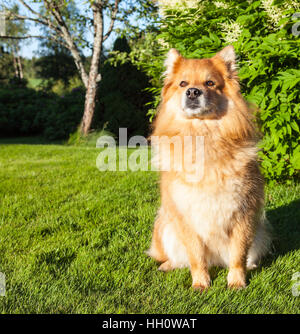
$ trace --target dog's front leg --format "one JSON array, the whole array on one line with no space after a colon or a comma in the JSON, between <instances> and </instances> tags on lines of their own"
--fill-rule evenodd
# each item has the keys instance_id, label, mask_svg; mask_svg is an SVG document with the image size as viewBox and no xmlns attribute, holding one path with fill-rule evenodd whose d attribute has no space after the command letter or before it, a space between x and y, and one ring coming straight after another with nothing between
<instances>
[{"instance_id":1,"label":"dog's front leg","mask_svg":"<svg viewBox=\"0 0 300 334\"><path fill-rule=\"evenodd\" d=\"M179 212L174 202L168 197L167 206L171 211L173 215L176 229L176 233L178 238L184 246L186 250L189 262L192 279L192 287L202 291L210 287L210 278L208 270L207 260L207 247L200 237L197 234L192 227L186 220L184 216Z\"/></svg>"},{"instance_id":2,"label":"dog's front leg","mask_svg":"<svg viewBox=\"0 0 300 334\"><path fill-rule=\"evenodd\" d=\"M195 239L187 245L185 246L187 250L192 278L192 286L194 289L198 289L202 291L210 287L210 278L206 258L206 247L204 243L194 234Z\"/></svg>"},{"instance_id":3,"label":"dog's front leg","mask_svg":"<svg viewBox=\"0 0 300 334\"><path fill-rule=\"evenodd\" d=\"M229 255L229 271L227 277L228 287L238 289L246 287L246 268L247 256L251 243L253 239L253 233L251 224L248 223L247 218L241 222L237 222L234 226L230 234Z\"/></svg>"},{"instance_id":4,"label":"dog's front leg","mask_svg":"<svg viewBox=\"0 0 300 334\"><path fill-rule=\"evenodd\" d=\"M210 287L210 278L206 258L207 260L207 248L205 244L191 227L182 221L180 221L177 225L178 234L181 241L184 245L188 256L192 278L192 286L194 289L198 289L202 291Z\"/></svg>"}]
</instances>

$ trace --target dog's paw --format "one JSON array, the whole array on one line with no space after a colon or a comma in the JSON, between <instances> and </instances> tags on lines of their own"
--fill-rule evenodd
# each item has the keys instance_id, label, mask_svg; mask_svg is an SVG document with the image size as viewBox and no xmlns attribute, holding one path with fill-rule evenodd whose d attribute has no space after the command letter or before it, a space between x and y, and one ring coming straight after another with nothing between
<instances>
[{"instance_id":1,"label":"dog's paw","mask_svg":"<svg viewBox=\"0 0 300 334\"><path fill-rule=\"evenodd\" d=\"M246 278L245 271L242 269L230 269L227 278L228 288L235 289L242 289L246 287Z\"/></svg>"},{"instance_id":2,"label":"dog's paw","mask_svg":"<svg viewBox=\"0 0 300 334\"><path fill-rule=\"evenodd\" d=\"M173 270L175 268L172 265L170 261L166 261L160 265L158 269L160 271L161 271L165 272Z\"/></svg>"},{"instance_id":3,"label":"dog's paw","mask_svg":"<svg viewBox=\"0 0 300 334\"><path fill-rule=\"evenodd\" d=\"M210 286L211 285L205 285L198 283L196 283L192 285L192 288L195 290L197 290L201 292L205 292Z\"/></svg>"},{"instance_id":4,"label":"dog's paw","mask_svg":"<svg viewBox=\"0 0 300 334\"><path fill-rule=\"evenodd\" d=\"M255 263L247 263L247 270L253 270L258 268L258 265Z\"/></svg>"},{"instance_id":5,"label":"dog's paw","mask_svg":"<svg viewBox=\"0 0 300 334\"><path fill-rule=\"evenodd\" d=\"M258 267L258 263L254 261L250 258L249 259L248 257L246 266L247 270L253 270L257 268Z\"/></svg>"},{"instance_id":6,"label":"dog's paw","mask_svg":"<svg viewBox=\"0 0 300 334\"><path fill-rule=\"evenodd\" d=\"M210 278L208 274L202 274L201 276L196 279L193 280L192 288L195 290L203 291L207 290L210 286Z\"/></svg>"}]
</instances>

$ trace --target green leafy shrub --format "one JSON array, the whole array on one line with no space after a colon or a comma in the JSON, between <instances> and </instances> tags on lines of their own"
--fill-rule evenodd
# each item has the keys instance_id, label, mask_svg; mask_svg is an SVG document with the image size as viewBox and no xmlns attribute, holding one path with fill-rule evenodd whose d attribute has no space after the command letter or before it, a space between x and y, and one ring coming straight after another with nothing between
<instances>
[{"instance_id":1,"label":"green leafy shrub","mask_svg":"<svg viewBox=\"0 0 300 334\"><path fill-rule=\"evenodd\" d=\"M108 136L114 138L115 140L116 136L114 134L109 131L106 130L106 125L108 124L105 124L101 130L95 130L90 132L87 136L83 136L80 132L78 128L74 133L70 134L69 138L66 143L67 145L80 146L96 147L97 141L100 137L104 136Z\"/></svg>"},{"instance_id":2,"label":"green leafy shrub","mask_svg":"<svg viewBox=\"0 0 300 334\"><path fill-rule=\"evenodd\" d=\"M84 101L84 92L80 89L75 89L64 96L58 96L52 93L48 93L27 88L9 87L0 89L0 132L2 137L9 136L42 135L48 139L63 139L68 138L69 134L75 131L81 119Z\"/></svg>"},{"instance_id":3,"label":"green leafy shrub","mask_svg":"<svg viewBox=\"0 0 300 334\"><path fill-rule=\"evenodd\" d=\"M48 102L51 100L43 94L30 89L24 88L10 87L8 88L0 89L0 130L1 136L24 135L29 135L41 133L42 129L41 124L37 121L36 117L40 112L46 108L49 109Z\"/></svg>"},{"instance_id":4,"label":"green leafy shrub","mask_svg":"<svg viewBox=\"0 0 300 334\"><path fill-rule=\"evenodd\" d=\"M70 133L73 133L76 129L82 117L84 102L84 91L79 88L74 90L70 93L57 97L55 102L56 104L56 108L51 110L50 114L43 115L44 119L45 128L43 133L46 138L51 139L64 139L68 137Z\"/></svg>"},{"instance_id":5,"label":"green leafy shrub","mask_svg":"<svg viewBox=\"0 0 300 334\"><path fill-rule=\"evenodd\" d=\"M93 128L102 128L106 123L106 128L117 136L121 127L127 128L129 136L136 135L147 135L148 123L146 102L151 100L151 95L144 90L149 86L149 80L145 74L129 61L121 62L116 62L113 66L108 60L104 65L101 72L102 79L99 85L99 95L98 99L99 103L97 107L95 118L93 124ZM114 44L114 51L126 52L130 53L130 48L125 38L117 38Z\"/></svg>"},{"instance_id":6,"label":"green leafy shrub","mask_svg":"<svg viewBox=\"0 0 300 334\"><path fill-rule=\"evenodd\" d=\"M186 6L180 6L174 0L174 5L170 6L171 1L160 1L169 5L162 8L162 17L160 27L160 34L156 36L156 41L152 46L158 46L153 52L153 57L148 56L147 61L142 57L136 57L134 61L140 65L153 80L154 85L151 89L156 96L153 102L150 117L154 116L157 108L162 80L159 75L164 72L163 61L166 53L169 48L173 47L180 51L183 56L190 58L197 58L210 57L226 45L231 44L235 47L239 62L242 92L246 99L257 104L261 110L257 114L258 122L264 136L260 144L263 173L268 180L284 180L299 177L300 161L300 130L299 95L300 81L299 58L300 36L296 36L292 32L293 21L292 16L296 11L300 11L300 5L294 1L275 1L273 5L271 0L251 1L186 1Z\"/></svg>"},{"instance_id":7,"label":"green leafy shrub","mask_svg":"<svg viewBox=\"0 0 300 334\"><path fill-rule=\"evenodd\" d=\"M41 135L50 140L63 139L69 139L69 143L76 143L82 141L77 138L76 131L83 115L85 96L85 88L77 75L70 76L66 82L59 77L64 73L60 59L56 65L55 57L51 57L50 67L42 70L47 71L46 80L42 80L39 84L32 84L33 89L26 87L26 82L22 83L11 82L9 86L0 88L0 133L1 137L10 136L25 136ZM101 59L102 64L101 69L102 80L100 82L92 126L93 132L91 136L93 140L88 139L89 145L94 140L97 133L101 132L104 127L108 132L118 136L120 126L128 129L128 135L147 135L148 123L146 102L151 100L150 94L144 91L149 84L147 76L134 65L129 62L119 63L114 66L107 62L103 65L105 59L104 55ZM113 49L121 51L131 51L125 38L117 38ZM61 70L55 78L50 69L55 69L58 64Z\"/></svg>"}]
</instances>

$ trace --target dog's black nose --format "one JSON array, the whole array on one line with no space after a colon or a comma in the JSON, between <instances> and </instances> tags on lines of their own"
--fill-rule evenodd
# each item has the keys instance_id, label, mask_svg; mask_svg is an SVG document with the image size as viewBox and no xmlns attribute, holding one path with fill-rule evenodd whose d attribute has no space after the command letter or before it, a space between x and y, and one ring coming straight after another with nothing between
<instances>
[{"instance_id":1,"label":"dog's black nose","mask_svg":"<svg viewBox=\"0 0 300 334\"><path fill-rule=\"evenodd\" d=\"M188 98L193 100L194 99L203 94L202 90L200 90L196 88L189 88L186 92L186 94Z\"/></svg>"}]
</instances>

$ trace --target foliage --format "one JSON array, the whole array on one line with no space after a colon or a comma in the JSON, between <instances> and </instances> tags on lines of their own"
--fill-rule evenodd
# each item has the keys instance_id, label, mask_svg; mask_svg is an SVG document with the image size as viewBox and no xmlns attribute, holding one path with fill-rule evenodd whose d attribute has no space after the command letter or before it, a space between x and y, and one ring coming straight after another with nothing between
<instances>
[{"instance_id":1,"label":"foliage","mask_svg":"<svg viewBox=\"0 0 300 334\"><path fill-rule=\"evenodd\" d=\"M70 133L75 131L81 117L84 95L83 91L79 88L63 96L59 96L55 94L42 91L38 91L24 87L12 86L0 89L0 130L1 136L13 136L36 135L42 135L49 139L62 139L67 138Z\"/></svg>"},{"instance_id":2,"label":"foliage","mask_svg":"<svg viewBox=\"0 0 300 334\"><path fill-rule=\"evenodd\" d=\"M8 36L20 37L25 35L28 29L28 27L24 20L17 21L10 19L6 19L5 26L5 34ZM0 39L0 47L2 46L7 50L12 51L16 53L19 51L21 42L24 43L24 41L17 39L3 39L5 40ZM18 14L19 12L19 6L14 4L13 4L10 9L11 13ZM5 12L5 8L2 3L1 5L0 3L0 11L1 9L4 13Z\"/></svg>"},{"instance_id":3,"label":"foliage","mask_svg":"<svg viewBox=\"0 0 300 334\"><path fill-rule=\"evenodd\" d=\"M10 77L11 79L14 75L13 62L12 56L7 52L5 52L3 47L0 47L0 82L3 86L4 83L7 84Z\"/></svg>"},{"instance_id":4,"label":"foliage","mask_svg":"<svg viewBox=\"0 0 300 334\"><path fill-rule=\"evenodd\" d=\"M161 81L161 67L162 61L161 40L157 40L157 31L150 30L147 33L139 34L129 41L130 48L130 52L123 50L112 50L109 54L108 62L114 66L131 62L137 69L145 72L152 87L147 87L145 90L151 95L155 102L147 102L146 104L148 111L147 115L149 116L151 121L155 113L160 99Z\"/></svg>"},{"instance_id":5,"label":"foliage","mask_svg":"<svg viewBox=\"0 0 300 334\"><path fill-rule=\"evenodd\" d=\"M71 133L70 143L74 143L74 131L77 131L84 105L85 90L81 80L77 75L70 77L67 81L60 79L62 73L51 74L52 69L47 77L44 67L42 81L30 79L30 85L33 89L26 87L27 81L14 78L7 80L7 85L0 89L0 129L1 137L10 136L24 136L41 135L48 139L54 140L59 139L68 139ZM99 93L93 124L93 128L97 130L85 139L75 140L78 144L92 143L91 136L94 138L105 125L107 131L117 136L119 127L128 127L128 135L138 134L147 135L148 120L146 116L147 110L145 103L150 100L149 94L143 90L149 85L147 77L133 65L129 63L114 67L107 63L103 67ZM116 48L128 47L126 40L118 39L116 43ZM32 63L40 63L36 59ZM49 66L53 69L53 64Z\"/></svg>"},{"instance_id":6,"label":"foliage","mask_svg":"<svg viewBox=\"0 0 300 334\"><path fill-rule=\"evenodd\" d=\"M103 67L101 74L103 78L99 85L99 107L100 111L95 116L94 123L96 128L100 128L107 122L107 129L117 135L121 127L127 128L129 136L138 134L143 135L147 135L148 121L146 116L147 110L145 103L150 100L150 95L144 91L149 85L149 81L146 75L129 62L118 63L113 66L107 61ZM130 52L130 48L125 38L117 38L114 44L114 51L126 52Z\"/></svg>"},{"instance_id":7,"label":"foliage","mask_svg":"<svg viewBox=\"0 0 300 334\"><path fill-rule=\"evenodd\" d=\"M160 27L160 33L152 41L152 56L147 48L148 56L146 60L137 53L131 53L128 57L135 56L135 62L139 64L153 80L152 92L156 95L150 117L154 117L159 101L159 94L162 83L163 61L166 51L173 46L188 58L209 57L228 44L234 45L239 61L242 92L248 100L257 104L261 110L257 115L264 137L260 145L263 171L265 176L268 180L281 180L299 176L300 162L300 132L299 93L300 81L299 60L298 56L300 44L300 37L292 34L292 27L295 22L292 17L295 11L299 10L299 4L294 1L278 1L274 4L270 1L263 0L259 1L189 1L193 5L186 6L170 5L171 1L160 1L169 5L161 7L162 17Z\"/></svg>"},{"instance_id":8,"label":"foliage","mask_svg":"<svg viewBox=\"0 0 300 334\"><path fill-rule=\"evenodd\" d=\"M70 79L76 75L77 70L72 57L67 50L64 51L55 52L51 52L41 57L36 60L34 66L36 67L37 77L38 78L57 80L61 80L66 86Z\"/></svg>"},{"instance_id":9,"label":"foliage","mask_svg":"<svg viewBox=\"0 0 300 334\"><path fill-rule=\"evenodd\" d=\"M86 136L82 136L78 128L74 133L70 134L68 141L66 143L67 145L78 146L83 146L96 148L97 141L100 137L105 136L109 136L115 138L116 136L111 132L105 129L107 124L105 124L101 130L96 130L92 131Z\"/></svg>"},{"instance_id":10,"label":"foliage","mask_svg":"<svg viewBox=\"0 0 300 334\"><path fill-rule=\"evenodd\" d=\"M11 39L0 39L0 49L5 50L12 58L12 62L14 69L14 76L20 79L23 79L23 69L22 60L19 54L20 50L20 46L25 43L25 41L17 38ZM5 34L9 36L20 37L24 36L28 29L28 27L24 20L18 21L13 20L8 13L4 10L6 20L5 21ZM18 15L19 11L19 7L13 3L11 11L14 15ZM9 72L4 70L4 74L6 79L13 76ZM0 76L3 76L3 73L1 73L3 69L0 68ZM1 3L0 9L3 9Z\"/></svg>"},{"instance_id":11,"label":"foliage","mask_svg":"<svg viewBox=\"0 0 300 334\"><path fill-rule=\"evenodd\" d=\"M61 79L57 80L52 79L48 80L43 79L40 83L37 88L40 89L45 89L54 93L60 96L70 93L75 90L84 90L84 87L82 82L78 75L75 75L69 79L67 83L65 81Z\"/></svg>"},{"instance_id":12,"label":"foliage","mask_svg":"<svg viewBox=\"0 0 300 334\"><path fill-rule=\"evenodd\" d=\"M44 112L41 115L45 125L45 130L44 128L43 134L46 138L53 139L63 139L68 137L70 133L74 132L78 125L82 116L82 109L84 102L84 92L81 88L76 88L71 92L56 98L55 108L53 108L49 114Z\"/></svg>"}]
</instances>

